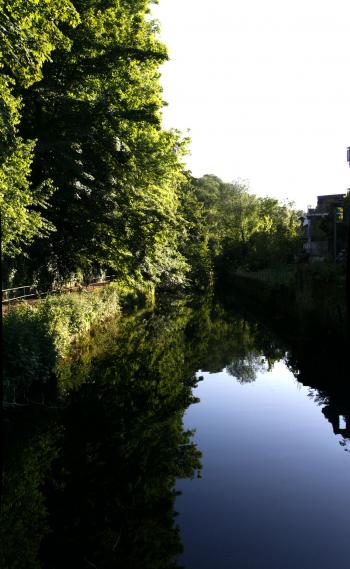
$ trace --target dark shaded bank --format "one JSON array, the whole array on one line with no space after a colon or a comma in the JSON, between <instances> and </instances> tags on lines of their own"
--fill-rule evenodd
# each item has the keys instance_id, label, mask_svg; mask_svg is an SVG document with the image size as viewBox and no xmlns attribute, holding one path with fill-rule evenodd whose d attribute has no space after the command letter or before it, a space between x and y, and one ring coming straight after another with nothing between
<instances>
[{"instance_id":1,"label":"dark shaded bank","mask_svg":"<svg viewBox=\"0 0 350 569\"><path fill-rule=\"evenodd\" d=\"M345 282L327 275L300 269L296 271L286 282L275 282L271 280L260 280L247 274L241 274L233 273L220 280L217 288L220 296L240 307L244 307L251 315L267 320L278 332L282 332L283 336L287 333L288 339L299 338L306 342L314 342L323 344L348 345L350 328L346 300Z\"/></svg>"}]
</instances>

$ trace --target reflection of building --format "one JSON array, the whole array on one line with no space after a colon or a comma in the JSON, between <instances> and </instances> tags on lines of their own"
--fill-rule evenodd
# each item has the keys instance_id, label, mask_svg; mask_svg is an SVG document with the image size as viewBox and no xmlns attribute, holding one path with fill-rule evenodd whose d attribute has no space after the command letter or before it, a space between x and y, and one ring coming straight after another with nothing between
<instances>
[{"instance_id":1,"label":"reflection of building","mask_svg":"<svg viewBox=\"0 0 350 569\"><path fill-rule=\"evenodd\" d=\"M322 410L324 415L332 425L333 430L334 434L343 436L344 439L350 439L350 416L342 412L345 410L341 410L336 407L331 405L326 405Z\"/></svg>"},{"instance_id":2,"label":"reflection of building","mask_svg":"<svg viewBox=\"0 0 350 569\"><path fill-rule=\"evenodd\" d=\"M302 226L301 233L303 241L303 250L315 259L323 259L327 258L340 259L345 256L346 242L346 227L349 222L350 191L346 194L338 194L318 196L316 208L309 208L306 214L302 218Z\"/></svg>"}]
</instances>

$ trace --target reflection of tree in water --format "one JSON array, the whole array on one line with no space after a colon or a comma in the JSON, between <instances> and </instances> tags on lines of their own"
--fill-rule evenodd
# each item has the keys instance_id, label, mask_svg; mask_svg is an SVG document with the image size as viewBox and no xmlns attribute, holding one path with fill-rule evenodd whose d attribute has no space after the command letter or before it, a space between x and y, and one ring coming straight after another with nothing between
<instances>
[{"instance_id":1,"label":"reflection of tree in water","mask_svg":"<svg viewBox=\"0 0 350 569\"><path fill-rule=\"evenodd\" d=\"M340 345L329 338L319 337L316 329L314 336L307 342L297 333L289 335L290 329L286 330L287 341L283 340L283 328L280 322L278 334L272 331L268 323L257 321L241 312L240 307L234 306L234 310L225 310L221 305L213 311L211 329L215 337L209 336L206 360L207 367L201 368L210 371L217 371L224 368L239 381L243 383L255 381L256 374L272 369L275 362L283 360L301 384L312 387L311 397L322 407L323 416L331 423L334 434L340 438L339 444L350 452L350 386L349 382L348 347ZM218 354L222 354L220 360Z\"/></svg>"},{"instance_id":2,"label":"reflection of tree in water","mask_svg":"<svg viewBox=\"0 0 350 569\"><path fill-rule=\"evenodd\" d=\"M262 373L268 371L266 360L259 354L254 354L250 353L245 357L238 357L233 360L226 368L227 372L234 377L241 384L255 382L257 373Z\"/></svg>"},{"instance_id":3,"label":"reflection of tree in water","mask_svg":"<svg viewBox=\"0 0 350 569\"><path fill-rule=\"evenodd\" d=\"M272 369L274 363L284 357L284 351L277 345L274 336L263 334L258 325L243 318L235 316L230 312L225 311L222 306L216 305L213 310L207 349L201 364L202 369L214 373L224 369L241 383L247 383L255 381L256 375Z\"/></svg>"},{"instance_id":4,"label":"reflection of tree in water","mask_svg":"<svg viewBox=\"0 0 350 569\"><path fill-rule=\"evenodd\" d=\"M322 407L322 413L330 424L334 434L340 438L339 443L346 451L350 451L350 393L348 360L347 355L348 351L332 341L328 338L322 340L316 337L315 341L305 344L300 342L294 344L288 353L286 360L287 365L301 384L310 387L310 396L316 403Z\"/></svg>"},{"instance_id":5,"label":"reflection of tree in water","mask_svg":"<svg viewBox=\"0 0 350 569\"><path fill-rule=\"evenodd\" d=\"M331 424L335 435L338 435L342 438L339 442L341 446L343 446L346 451L350 453L350 416L348 408L346 415L343 410L344 404L341 408L331 404L331 400L329 397L328 404L323 407L322 411L324 415Z\"/></svg>"},{"instance_id":6,"label":"reflection of tree in water","mask_svg":"<svg viewBox=\"0 0 350 569\"><path fill-rule=\"evenodd\" d=\"M350 395L347 380L339 383L339 376L337 381L330 381L328 388L323 387L318 390L314 388L309 390L309 395L318 405L322 407L322 412L324 416L330 424L335 435L339 437L339 444L343 447L345 451L350 452ZM299 372L298 381L305 381L304 375Z\"/></svg>"},{"instance_id":7,"label":"reflection of tree in water","mask_svg":"<svg viewBox=\"0 0 350 569\"><path fill-rule=\"evenodd\" d=\"M39 547L44 537L48 535L50 531L46 501L41 487L49 474L51 463L58 454L58 446L60 438L60 430L51 420L42 433L38 428L27 438L25 434L26 424L23 424L20 435L21 439L8 441L16 446L8 459L4 476L4 485L5 493L2 500L0 531L0 567L7 569L28 569L40 569L41 565L38 556Z\"/></svg>"},{"instance_id":8,"label":"reflection of tree in water","mask_svg":"<svg viewBox=\"0 0 350 569\"><path fill-rule=\"evenodd\" d=\"M349 426L350 409L345 367L342 373L337 363L324 352L321 361L319 348L314 351L295 345L286 353L285 345L264 326L234 315L206 298L191 307L184 302L169 303L154 313L145 313L124 318L118 325L99 330L65 365L60 378L66 394L60 409L45 412L39 422L28 409L26 423L21 431L17 421L13 430L5 477L6 498L4 503L1 538L5 547L0 566L9 569L111 568L135 569L175 569L179 567L176 560L182 550L174 509L176 477L193 477L200 468L200 454L192 440L192 434L183 430L182 416L188 406L196 401L192 394L197 369L214 372L225 369L241 383L254 381L257 373L271 369L276 361L284 359L299 381L314 388L325 415L344 444L350 439Z\"/></svg>"},{"instance_id":9,"label":"reflection of tree in water","mask_svg":"<svg viewBox=\"0 0 350 569\"><path fill-rule=\"evenodd\" d=\"M75 569L92 567L107 568L175 569L178 565L176 559L183 549L175 520L175 480L179 477L192 477L200 468L200 454L192 441L192 433L183 431L182 413L193 402L192 389L196 382L194 370L187 367L185 329L192 312L180 303L174 309L144 318L130 318L121 324L113 351L85 367L84 381L80 376L80 388L67 397L63 408L56 413L61 435L56 452L41 453L33 435L24 448L14 447L7 463L6 482L6 505L4 512L3 526L7 544L6 555L1 566L10 569L75 567ZM15 495L20 495L19 501L39 510L31 520L30 509L13 508ZM45 424L39 438L45 442ZM99 342L98 333L94 339Z\"/></svg>"}]
</instances>

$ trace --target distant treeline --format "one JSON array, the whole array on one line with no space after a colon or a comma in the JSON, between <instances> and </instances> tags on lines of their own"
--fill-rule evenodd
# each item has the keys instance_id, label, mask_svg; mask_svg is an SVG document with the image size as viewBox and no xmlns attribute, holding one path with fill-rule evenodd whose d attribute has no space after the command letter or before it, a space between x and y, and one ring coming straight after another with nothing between
<instances>
[{"instance_id":1,"label":"distant treeline","mask_svg":"<svg viewBox=\"0 0 350 569\"><path fill-rule=\"evenodd\" d=\"M285 262L293 258L297 245L298 213L289 205L282 205L275 199L254 197L241 183L226 184L213 175L194 180L183 164L189 141L176 130L164 130L161 123L163 103L159 67L167 58L167 49L159 40L158 23L151 17L149 0L73 0L53 0L49 2L0 0L0 197L5 285L36 283L43 288L72 279L82 280L106 272L116 274L118 280L130 284L148 281L167 287L191 284L201 287L210 281L215 267L224 262L255 269Z\"/></svg>"}]
</instances>

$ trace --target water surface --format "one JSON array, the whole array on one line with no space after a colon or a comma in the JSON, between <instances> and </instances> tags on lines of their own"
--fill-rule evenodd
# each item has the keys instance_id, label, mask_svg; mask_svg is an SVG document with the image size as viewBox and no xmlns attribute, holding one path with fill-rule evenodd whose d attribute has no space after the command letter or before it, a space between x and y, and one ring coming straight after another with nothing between
<instances>
[{"instance_id":1,"label":"water surface","mask_svg":"<svg viewBox=\"0 0 350 569\"><path fill-rule=\"evenodd\" d=\"M321 407L315 404L314 393L299 384L284 362L277 362L270 371L257 371L255 380L248 383L240 381L226 370L213 374L200 372L204 378L194 393L201 399L198 405L190 407L185 416L185 427L196 429L195 441L203 454L202 479L178 482L178 488L182 493L176 505L180 515L181 534L185 548L183 562L186 568L230 568L249 569L342 568L350 565L350 454L344 452L342 435L335 436L331 424L326 420Z\"/></svg>"},{"instance_id":2,"label":"water surface","mask_svg":"<svg viewBox=\"0 0 350 569\"><path fill-rule=\"evenodd\" d=\"M350 566L350 407L347 354L333 353L326 347L290 342L258 322L207 297L197 300L163 299L156 311L143 311L98 329L84 342L74 346L71 356L62 363L56 382L49 387L38 378L28 388L26 405L6 408L5 419L7 438L1 535L1 567L8 569L86 569L93 567L100 569L214 569L342 569Z\"/></svg>"}]
</instances>

